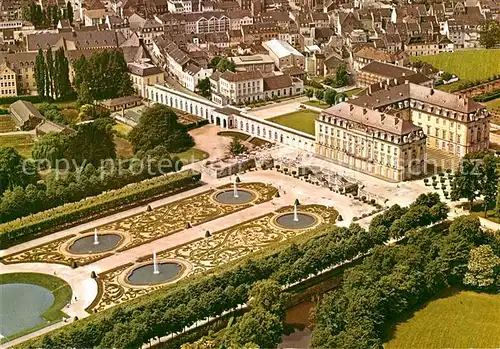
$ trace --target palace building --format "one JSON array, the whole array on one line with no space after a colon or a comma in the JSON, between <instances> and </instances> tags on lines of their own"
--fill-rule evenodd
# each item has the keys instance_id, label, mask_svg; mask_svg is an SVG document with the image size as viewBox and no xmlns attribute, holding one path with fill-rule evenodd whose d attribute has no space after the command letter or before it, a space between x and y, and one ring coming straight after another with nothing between
<instances>
[{"instance_id":1,"label":"palace building","mask_svg":"<svg viewBox=\"0 0 500 349\"><path fill-rule=\"evenodd\" d=\"M469 98L406 82L400 85L392 86L377 83L378 91L372 86L365 90L365 94L355 99L337 105L323 111L316 121L316 155L351 168L387 179L397 181L406 180L425 171L426 148L436 149L453 155L462 156L471 152L487 150L489 146L489 124L490 116L485 107Z\"/></svg>"}]
</instances>

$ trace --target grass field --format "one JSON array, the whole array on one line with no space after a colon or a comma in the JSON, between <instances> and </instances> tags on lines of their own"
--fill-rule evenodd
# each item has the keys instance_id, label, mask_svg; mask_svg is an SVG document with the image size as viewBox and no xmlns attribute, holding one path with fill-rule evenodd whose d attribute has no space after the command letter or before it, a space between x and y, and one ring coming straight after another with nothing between
<instances>
[{"instance_id":1,"label":"grass field","mask_svg":"<svg viewBox=\"0 0 500 349\"><path fill-rule=\"evenodd\" d=\"M500 113L500 98L498 98L496 99L485 103L488 110L491 111L495 111L498 113Z\"/></svg>"},{"instance_id":2,"label":"grass field","mask_svg":"<svg viewBox=\"0 0 500 349\"><path fill-rule=\"evenodd\" d=\"M323 109L325 109L329 107L330 106L323 101L314 100L310 100L310 101L303 102L302 104Z\"/></svg>"},{"instance_id":3,"label":"grass field","mask_svg":"<svg viewBox=\"0 0 500 349\"><path fill-rule=\"evenodd\" d=\"M276 117L267 120L287 127L288 127L313 135L315 134L315 123L314 121L318 114L319 113L309 110L302 110L294 112L288 114L280 115Z\"/></svg>"},{"instance_id":4,"label":"grass field","mask_svg":"<svg viewBox=\"0 0 500 349\"><path fill-rule=\"evenodd\" d=\"M15 128L15 124L14 122L9 115L0 115L0 133L5 132L12 132L16 130Z\"/></svg>"},{"instance_id":5,"label":"grass field","mask_svg":"<svg viewBox=\"0 0 500 349\"><path fill-rule=\"evenodd\" d=\"M119 122L118 122L111 128L121 137L126 138L132 129L132 127L126 124Z\"/></svg>"},{"instance_id":6,"label":"grass field","mask_svg":"<svg viewBox=\"0 0 500 349\"><path fill-rule=\"evenodd\" d=\"M475 80L488 78L500 74L500 50L492 50L483 49L479 50L470 50L458 51L451 53L442 53L437 55L413 57L412 61L421 61L429 63L439 69L456 75L463 80Z\"/></svg>"},{"instance_id":7,"label":"grass field","mask_svg":"<svg viewBox=\"0 0 500 349\"><path fill-rule=\"evenodd\" d=\"M20 155L26 158L31 158L31 152L34 144L34 140L32 135L26 134L12 134L4 135L0 134L0 146L12 147L18 151Z\"/></svg>"},{"instance_id":8,"label":"grass field","mask_svg":"<svg viewBox=\"0 0 500 349\"><path fill-rule=\"evenodd\" d=\"M60 310L72 299L72 290L68 283L61 279L52 275L33 273L9 273L9 274L0 274L0 284L17 283L34 284L45 288L52 292L54 296L54 301L50 308L40 315L51 323L44 323L34 328L28 329L6 338L2 338L2 343L6 341L14 339L59 321L64 317L69 317L65 313ZM20 304L22 307L22 298L19 299Z\"/></svg>"},{"instance_id":9,"label":"grass field","mask_svg":"<svg viewBox=\"0 0 500 349\"><path fill-rule=\"evenodd\" d=\"M171 155L172 157L176 156L178 157L183 161L184 165L185 165L202 160L203 160L209 157L209 154L205 152L195 148L191 148L183 152L177 153L172 153Z\"/></svg>"},{"instance_id":10,"label":"grass field","mask_svg":"<svg viewBox=\"0 0 500 349\"><path fill-rule=\"evenodd\" d=\"M384 345L385 349L404 348L487 348L500 347L500 295L485 294L468 291L453 292L452 290L447 290L443 297L433 300L406 321L397 325L394 329L393 338Z\"/></svg>"}]
</instances>

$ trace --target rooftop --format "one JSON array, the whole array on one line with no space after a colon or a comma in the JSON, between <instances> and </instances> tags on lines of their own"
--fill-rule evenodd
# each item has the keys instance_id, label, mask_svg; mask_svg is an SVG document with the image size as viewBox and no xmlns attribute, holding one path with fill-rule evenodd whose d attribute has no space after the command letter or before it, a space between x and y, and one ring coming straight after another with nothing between
<instances>
[{"instance_id":1,"label":"rooftop","mask_svg":"<svg viewBox=\"0 0 500 349\"><path fill-rule=\"evenodd\" d=\"M276 39L275 39L264 42L264 46L266 47L271 51L279 58L285 57L290 55L303 56L300 52L291 46L291 45L284 41Z\"/></svg>"}]
</instances>

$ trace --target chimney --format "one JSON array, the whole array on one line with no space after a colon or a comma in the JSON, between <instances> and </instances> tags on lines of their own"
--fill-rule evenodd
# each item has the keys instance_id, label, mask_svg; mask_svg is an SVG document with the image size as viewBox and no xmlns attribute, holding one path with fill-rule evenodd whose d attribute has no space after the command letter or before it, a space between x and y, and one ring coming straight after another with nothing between
<instances>
[{"instance_id":1,"label":"chimney","mask_svg":"<svg viewBox=\"0 0 500 349\"><path fill-rule=\"evenodd\" d=\"M394 119L394 126L397 126L399 123L400 119L397 117L395 118Z\"/></svg>"},{"instance_id":2,"label":"chimney","mask_svg":"<svg viewBox=\"0 0 500 349\"><path fill-rule=\"evenodd\" d=\"M371 95L372 93L372 88L370 84L368 87L368 95Z\"/></svg>"},{"instance_id":3,"label":"chimney","mask_svg":"<svg viewBox=\"0 0 500 349\"><path fill-rule=\"evenodd\" d=\"M381 122L383 122L385 119L385 115L386 114L382 113L381 112L380 117Z\"/></svg>"},{"instance_id":4,"label":"chimney","mask_svg":"<svg viewBox=\"0 0 500 349\"><path fill-rule=\"evenodd\" d=\"M405 79L405 84L409 84L409 80Z\"/></svg>"},{"instance_id":5,"label":"chimney","mask_svg":"<svg viewBox=\"0 0 500 349\"><path fill-rule=\"evenodd\" d=\"M363 115L366 115L367 111L367 109L365 108L363 108Z\"/></svg>"},{"instance_id":6,"label":"chimney","mask_svg":"<svg viewBox=\"0 0 500 349\"><path fill-rule=\"evenodd\" d=\"M350 104L349 109L351 112L353 111L354 107L354 105L352 104Z\"/></svg>"},{"instance_id":7,"label":"chimney","mask_svg":"<svg viewBox=\"0 0 500 349\"><path fill-rule=\"evenodd\" d=\"M398 85L398 80L395 78L393 79L394 85Z\"/></svg>"},{"instance_id":8,"label":"chimney","mask_svg":"<svg viewBox=\"0 0 500 349\"><path fill-rule=\"evenodd\" d=\"M435 89L431 88L430 93L430 95L433 95L434 94L434 90Z\"/></svg>"},{"instance_id":9,"label":"chimney","mask_svg":"<svg viewBox=\"0 0 500 349\"><path fill-rule=\"evenodd\" d=\"M403 71L402 76L405 77L406 75L405 71L404 73Z\"/></svg>"}]
</instances>

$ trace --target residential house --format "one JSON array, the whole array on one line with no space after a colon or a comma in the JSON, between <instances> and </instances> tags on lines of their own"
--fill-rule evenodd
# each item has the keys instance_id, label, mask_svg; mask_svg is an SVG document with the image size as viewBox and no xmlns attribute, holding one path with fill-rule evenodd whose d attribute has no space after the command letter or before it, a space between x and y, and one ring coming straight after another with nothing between
<instances>
[{"instance_id":1,"label":"residential house","mask_svg":"<svg viewBox=\"0 0 500 349\"><path fill-rule=\"evenodd\" d=\"M164 78L164 74L163 70L156 66L150 63L150 60L145 59L145 60L129 63L128 62L129 73L131 77L136 94L144 98L147 98L146 86L154 84L162 84L165 82Z\"/></svg>"}]
</instances>

